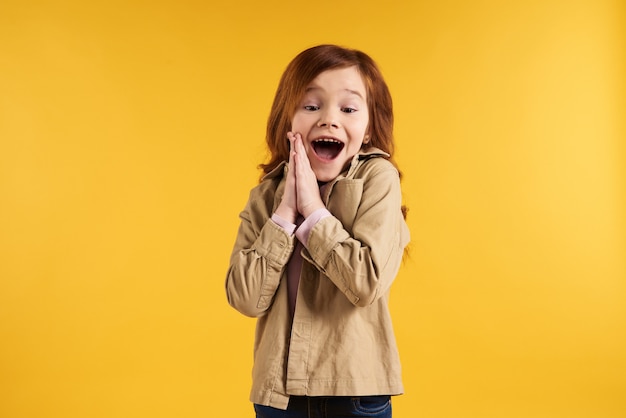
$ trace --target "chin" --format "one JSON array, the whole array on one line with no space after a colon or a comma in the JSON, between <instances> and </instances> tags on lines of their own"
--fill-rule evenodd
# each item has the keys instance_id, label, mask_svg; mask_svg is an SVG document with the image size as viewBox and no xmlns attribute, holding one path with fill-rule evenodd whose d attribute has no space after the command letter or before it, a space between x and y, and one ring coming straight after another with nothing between
<instances>
[{"instance_id":1,"label":"chin","mask_svg":"<svg viewBox=\"0 0 626 418\"><path fill-rule=\"evenodd\" d=\"M339 174L334 175L325 173L326 174L320 174L316 173L316 179L321 182L328 182L334 180L338 175Z\"/></svg>"},{"instance_id":2,"label":"chin","mask_svg":"<svg viewBox=\"0 0 626 418\"><path fill-rule=\"evenodd\" d=\"M344 169L336 164L323 164L322 167L318 166L314 168L312 167L317 180L320 182L328 182L333 180L339 176ZM337 163L337 161L334 162Z\"/></svg>"}]
</instances>

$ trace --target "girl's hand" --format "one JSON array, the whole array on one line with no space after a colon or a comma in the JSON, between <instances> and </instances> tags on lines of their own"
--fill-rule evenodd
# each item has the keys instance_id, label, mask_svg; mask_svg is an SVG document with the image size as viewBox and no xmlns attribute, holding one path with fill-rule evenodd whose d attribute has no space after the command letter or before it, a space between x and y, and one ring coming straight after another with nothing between
<instances>
[{"instance_id":1,"label":"girl's hand","mask_svg":"<svg viewBox=\"0 0 626 418\"><path fill-rule=\"evenodd\" d=\"M298 213L297 207L296 186L295 152L294 145L295 137L291 132L287 133L290 144L290 151L288 165L288 170L284 193L281 202L277 208L275 213L282 218L294 224L295 224Z\"/></svg>"},{"instance_id":2,"label":"girl's hand","mask_svg":"<svg viewBox=\"0 0 626 418\"><path fill-rule=\"evenodd\" d=\"M296 134L292 146L295 151L295 155L290 154L290 159L294 159L295 167L296 193L297 211L306 218L315 210L325 207L321 198L316 176L312 169L300 134Z\"/></svg>"}]
</instances>

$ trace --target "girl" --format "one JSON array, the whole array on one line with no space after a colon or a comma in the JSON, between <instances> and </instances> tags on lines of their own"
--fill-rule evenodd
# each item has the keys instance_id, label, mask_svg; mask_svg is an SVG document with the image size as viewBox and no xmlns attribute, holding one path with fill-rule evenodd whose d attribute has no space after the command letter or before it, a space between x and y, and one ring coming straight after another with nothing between
<instances>
[{"instance_id":1,"label":"girl","mask_svg":"<svg viewBox=\"0 0 626 418\"><path fill-rule=\"evenodd\" d=\"M261 166L265 175L251 193L244 209L226 280L226 290L229 304L245 315L257 318L251 398L258 418L281 417L391 417L390 396L403 393L399 360L388 307L389 290L397 272L409 237L402 206L399 172L393 160L393 111L389 91L374 61L362 52L331 45L321 45L303 51L289 64L280 81L268 121L266 140L271 154L270 162Z\"/></svg>"}]
</instances>

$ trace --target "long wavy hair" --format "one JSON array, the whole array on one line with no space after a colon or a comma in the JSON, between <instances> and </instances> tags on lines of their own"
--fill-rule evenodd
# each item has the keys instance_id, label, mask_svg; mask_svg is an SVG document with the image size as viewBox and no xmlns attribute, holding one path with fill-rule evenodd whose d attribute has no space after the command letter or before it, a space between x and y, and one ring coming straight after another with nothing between
<instances>
[{"instance_id":1,"label":"long wavy hair","mask_svg":"<svg viewBox=\"0 0 626 418\"><path fill-rule=\"evenodd\" d=\"M390 155L389 160L398 168L393 158L394 150L393 127L393 108L391 95L378 67L372 58L360 51L327 44L313 47L305 50L299 54L289 63L280 80L272 106L267 125L266 140L270 155L269 163L259 165L265 175L289 158L289 143L286 133L291 130L291 123L295 112L302 99L309 84L321 73L328 70L356 67L364 82L366 89L366 96L369 114L368 132L371 140L362 147L377 147Z\"/></svg>"}]
</instances>

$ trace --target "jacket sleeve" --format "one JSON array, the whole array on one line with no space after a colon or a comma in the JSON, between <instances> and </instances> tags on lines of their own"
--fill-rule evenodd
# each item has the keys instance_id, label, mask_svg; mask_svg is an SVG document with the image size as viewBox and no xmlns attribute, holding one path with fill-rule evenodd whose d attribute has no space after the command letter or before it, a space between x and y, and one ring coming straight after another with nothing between
<instances>
[{"instance_id":1,"label":"jacket sleeve","mask_svg":"<svg viewBox=\"0 0 626 418\"><path fill-rule=\"evenodd\" d=\"M252 194L245 208L240 215L241 220L235 244L230 259L230 263L226 279L226 293L229 304L243 314L252 317L262 316L270 307L280 282L285 267L294 248L294 238L288 234L268 217L266 213L266 208L261 208L263 199L255 198Z\"/></svg>"},{"instance_id":2,"label":"jacket sleeve","mask_svg":"<svg viewBox=\"0 0 626 418\"><path fill-rule=\"evenodd\" d=\"M364 179L362 197L357 209L350 233L343 226L339 219L333 216L322 219L313 227L306 246L307 250L306 258L336 285L355 306L367 306L373 303L389 289L399 269L405 247L409 240L409 232L401 211L401 195L399 175L395 167L388 165L378 165Z\"/></svg>"}]
</instances>

